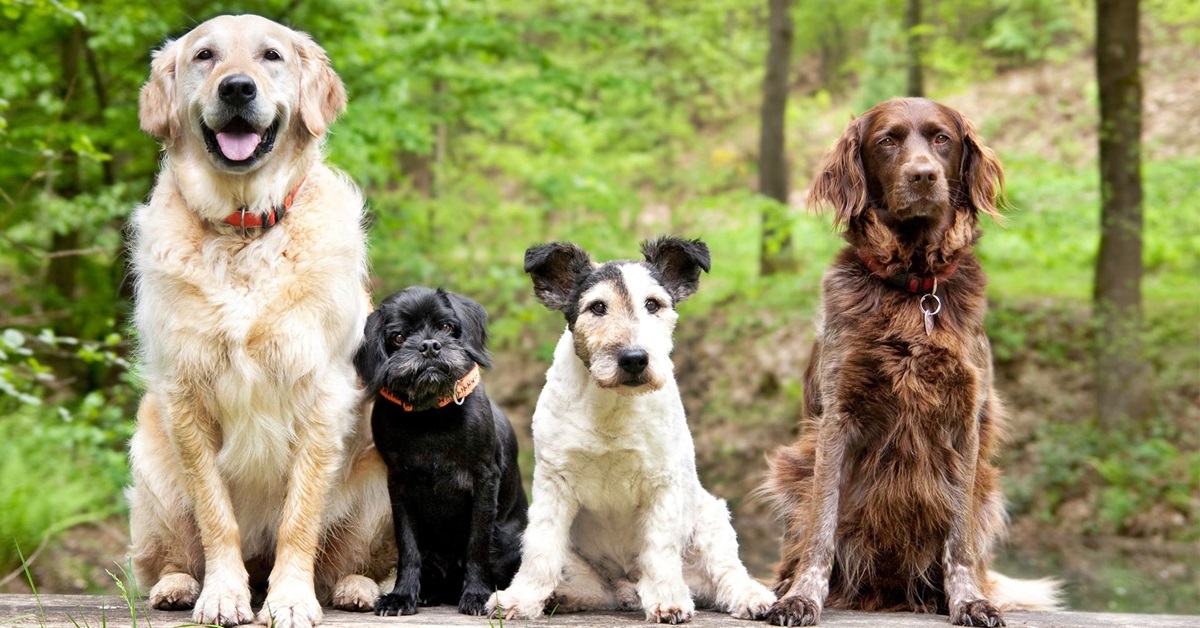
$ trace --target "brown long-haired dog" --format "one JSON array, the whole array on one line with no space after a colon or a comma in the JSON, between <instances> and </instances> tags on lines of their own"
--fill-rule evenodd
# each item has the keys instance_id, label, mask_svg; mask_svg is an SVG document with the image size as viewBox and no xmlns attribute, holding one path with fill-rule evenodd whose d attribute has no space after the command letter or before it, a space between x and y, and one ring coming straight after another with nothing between
<instances>
[{"instance_id":1,"label":"brown long-haired dog","mask_svg":"<svg viewBox=\"0 0 1200 628\"><path fill-rule=\"evenodd\" d=\"M805 405L801 440L774 453L766 491L778 505L786 526L770 624L817 625L823 607L948 613L955 625L1003 626L1002 609L1054 607L1057 586L1053 581L1019 582L988 571L993 543L1005 526L1003 499L992 458L1004 431L1004 410L993 388L990 345L984 332L986 279L971 249L979 237L979 213L999 219L996 200L1003 195L1004 175L995 153L981 143L972 124L955 110L929 100L905 98L883 102L850 124L824 163L811 189L811 199L832 205L848 244L825 275L813 355L804 375Z\"/></svg>"}]
</instances>

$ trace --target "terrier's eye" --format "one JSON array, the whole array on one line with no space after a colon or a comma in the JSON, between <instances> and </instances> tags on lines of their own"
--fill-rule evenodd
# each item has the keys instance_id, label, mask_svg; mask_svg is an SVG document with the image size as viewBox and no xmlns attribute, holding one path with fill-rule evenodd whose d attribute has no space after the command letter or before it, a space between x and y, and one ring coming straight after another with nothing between
<instances>
[{"instance_id":1,"label":"terrier's eye","mask_svg":"<svg viewBox=\"0 0 1200 628\"><path fill-rule=\"evenodd\" d=\"M210 49L202 49L195 54L195 60L201 61L205 61L210 59L214 56Z\"/></svg>"},{"instance_id":2,"label":"terrier's eye","mask_svg":"<svg viewBox=\"0 0 1200 628\"><path fill-rule=\"evenodd\" d=\"M403 344L405 339L404 335L400 333L396 333L391 336L391 342L394 346L398 347Z\"/></svg>"},{"instance_id":3,"label":"terrier's eye","mask_svg":"<svg viewBox=\"0 0 1200 628\"><path fill-rule=\"evenodd\" d=\"M661 308L661 304L657 300L653 299L647 299L645 303L645 308L648 313L653 314L657 312Z\"/></svg>"},{"instance_id":4,"label":"terrier's eye","mask_svg":"<svg viewBox=\"0 0 1200 628\"><path fill-rule=\"evenodd\" d=\"M263 58L268 61L278 61L282 60L280 53L274 49L268 49L263 53Z\"/></svg>"},{"instance_id":5,"label":"terrier's eye","mask_svg":"<svg viewBox=\"0 0 1200 628\"><path fill-rule=\"evenodd\" d=\"M598 301L593 303L587 308L589 312L596 316L604 316L607 312L607 308L606 304L602 301Z\"/></svg>"},{"instance_id":6,"label":"terrier's eye","mask_svg":"<svg viewBox=\"0 0 1200 628\"><path fill-rule=\"evenodd\" d=\"M944 144L950 141L949 135L943 134L939 134L934 138L934 143L939 145Z\"/></svg>"},{"instance_id":7,"label":"terrier's eye","mask_svg":"<svg viewBox=\"0 0 1200 628\"><path fill-rule=\"evenodd\" d=\"M454 324L448 323L443 323L440 327L440 331L443 333L452 334L455 330Z\"/></svg>"}]
</instances>

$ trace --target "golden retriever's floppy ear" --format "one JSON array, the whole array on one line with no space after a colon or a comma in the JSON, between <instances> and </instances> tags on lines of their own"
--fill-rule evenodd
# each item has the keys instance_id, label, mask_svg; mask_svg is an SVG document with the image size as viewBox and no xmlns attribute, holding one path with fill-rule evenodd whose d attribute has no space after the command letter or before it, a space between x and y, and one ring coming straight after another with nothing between
<instances>
[{"instance_id":1,"label":"golden retriever's floppy ear","mask_svg":"<svg viewBox=\"0 0 1200 628\"><path fill-rule=\"evenodd\" d=\"M153 53L149 80L142 87L139 97L139 117L141 130L158 139L168 142L177 138L180 130L180 123L177 115L175 89L178 40L169 40L163 47Z\"/></svg>"},{"instance_id":2,"label":"golden retriever's floppy ear","mask_svg":"<svg viewBox=\"0 0 1200 628\"><path fill-rule=\"evenodd\" d=\"M809 201L814 203L831 205L835 211L834 226L842 225L861 213L868 203L866 173L861 154L862 136L869 123L867 114L852 121L829 153L825 157L809 190Z\"/></svg>"},{"instance_id":3,"label":"golden retriever's floppy ear","mask_svg":"<svg viewBox=\"0 0 1200 628\"><path fill-rule=\"evenodd\" d=\"M299 113L301 120L310 134L315 137L322 137L329 126L346 107L347 97L343 83L334 71L324 50L307 35L301 33L295 47L301 62Z\"/></svg>"},{"instance_id":4,"label":"golden retriever's floppy ear","mask_svg":"<svg viewBox=\"0 0 1200 628\"><path fill-rule=\"evenodd\" d=\"M994 151L982 143L972 122L954 110L954 119L958 123L963 135L963 154L961 167L960 186L961 193L966 194L966 204L975 210L986 214L998 222L1003 222L1003 217L999 209L1005 206L1005 178L1002 166Z\"/></svg>"}]
</instances>

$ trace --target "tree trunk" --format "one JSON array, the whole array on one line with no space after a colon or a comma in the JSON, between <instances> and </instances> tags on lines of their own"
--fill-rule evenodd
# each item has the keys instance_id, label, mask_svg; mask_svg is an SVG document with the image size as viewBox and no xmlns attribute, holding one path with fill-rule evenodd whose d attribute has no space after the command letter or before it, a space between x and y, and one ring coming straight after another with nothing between
<instances>
[{"instance_id":1,"label":"tree trunk","mask_svg":"<svg viewBox=\"0 0 1200 628\"><path fill-rule=\"evenodd\" d=\"M72 226L66 232L53 234L49 252L52 256L48 265L45 278L56 300L60 303L71 304L76 297L80 256L76 252L80 247L82 239L79 228ZM62 96L64 103L63 121L69 122L80 118L81 82L80 61L83 55L84 35L82 27L76 25L68 33L61 50L62 78ZM68 200L81 194L81 174L78 154L68 147L62 152L57 174L52 176L54 193ZM77 321L71 317L62 319L54 325L56 332L63 335L74 335L78 329Z\"/></svg>"},{"instance_id":2,"label":"tree trunk","mask_svg":"<svg viewBox=\"0 0 1200 628\"><path fill-rule=\"evenodd\" d=\"M922 43L919 31L921 23L921 0L907 0L905 19L905 30L907 34L907 95L911 97L925 97L923 80L922 59Z\"/></svg>"},{"instance_id":3,"label":"tree trunk","mask_svg":"<svg viewBox=\"0 0 1200 628\"><path fill-rule=\"evenodd\" d=\"M788 175L785 148L785 116L788 94L788 79L792 47L793 25L791 14L791 0L768 0L769 8L768 28L769 34L769 48L766 60L766 71L762 109L759 161L759 192L774 200L763 210L760 270L763 277L791 267L791 238L787 225Z\"/></svg>"},{"instance_id":4,"label":"tree trunk","mask_svg":"<svg viewBox=\"0 0 1200 628\"><path fill-rule=\"evenodd\" d=\"M1142 94L1139 72L1139 13L1137 0L1098 0L1096 58L1100 108L1099 151L1101 198L1101 231L1094 286L1094 314L1098 325L1096 343L1096 396L1099 422L1103 428L1115 428L1125 421L1142 419L1149 410L1149 372L1140 352L1143 212L1140 159L1141 107Z\"/></svg>"}]
</instances>

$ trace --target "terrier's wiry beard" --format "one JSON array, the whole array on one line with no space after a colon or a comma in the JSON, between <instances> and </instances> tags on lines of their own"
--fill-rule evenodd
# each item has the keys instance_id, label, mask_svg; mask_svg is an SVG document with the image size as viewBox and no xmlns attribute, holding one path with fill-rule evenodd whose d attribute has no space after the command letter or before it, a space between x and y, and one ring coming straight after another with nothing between
<instances>
[{"instance_id":1,"label":"terrier's wiry beard","mask_svg":"<svg viewBox=\"0 0 1200 628\"><path fill-rule=\"evenodd\" d=\"M453 394L457 381L466 375L474 365L469 356L459 348L446 345L438 356L431 359L423 357L415 350L401 348L390 357L386 366L386 376L382 386L415 406L426 405Z\"/></svg>"}]
</instances>

